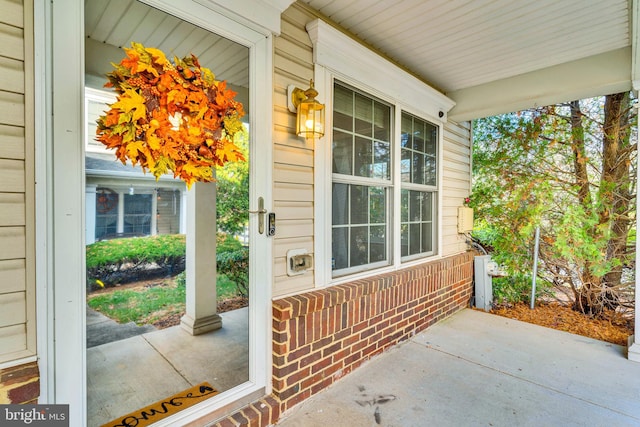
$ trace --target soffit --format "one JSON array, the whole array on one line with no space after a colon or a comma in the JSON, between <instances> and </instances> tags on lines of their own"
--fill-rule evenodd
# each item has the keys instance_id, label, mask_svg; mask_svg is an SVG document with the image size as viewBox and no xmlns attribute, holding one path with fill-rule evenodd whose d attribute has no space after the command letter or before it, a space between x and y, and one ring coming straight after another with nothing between
<instances>
[{"instance_id":1,"label":"soffit","mask_svg":"<svg viewBox=\"0 0 640 427\"><path fill-rule=\"evenodd\" d=\"M129 47L132 40L147 46L160 49L170 58L174 56L184 57L193 53L198 57L202 66L210 68L220 80L225 80L236 87L248 87L249 83L248 63L249 59L248 48L163 12L135 0L86 0L85 5L85 24L86 64L88 74L104 79L104 75L112 70L110 62L118 63L124 56L123 47Z\"/></svg>"},{"instance_id":2,"label":"soffit","mask_svg":"<svg viewBox=\"0 0 640 427\"><path fill-rule=\"evenodd\" d=\"M529 76L536 81L536 71L558 69L567 72L581 71L559 67L563 64L580 64L582 60L616 51L631 52L631 8L637 6L637 0L564 0L384 0L297 0L303 5L333 23L426 82L456 100L463 101L466 89L488 86L500 91L497 82L508 81L517 76ZM630 58L620 65L628 67L631 62ZM618 79L620 72L616 72L612 79ZM632 72L628 68L629 81Z\"/></svg>"}]
</instances>

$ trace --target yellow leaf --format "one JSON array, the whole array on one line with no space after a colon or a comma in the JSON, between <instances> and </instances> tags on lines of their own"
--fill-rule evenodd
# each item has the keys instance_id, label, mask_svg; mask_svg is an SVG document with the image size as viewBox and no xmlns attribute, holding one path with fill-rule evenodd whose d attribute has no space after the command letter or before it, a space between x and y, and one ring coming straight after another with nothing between
<instances>
[{"instance_id":1,"label":"yellow leaf","mask_svg":"<svg viewBox=\"0 0 640 427\"><path fill-rule=\"evenodd\" d=\"M146 141L150 150L154 151L159 150L161 146L161 139L153 132L148 131L146 134Z\"/></svg>"},{"instance_id":2,"label":"yellow leaf","mask_svg":"<svg viewBox=\"0 0 640 427\"><path fill-rule=\"evenodd\" d=\"M136 121L141 118L145 118L146 116L145 98L132 89L126 89L123 94L118 97L118 101L110 106L113 108L117 108L126 113L133 112L132 120Z\"/></svg>"},{"instance_id":3,"label":"yellow leaf","mask_svg":"<svg viewBox=\"0 0 640 427\"><path fill-rule=\"evenodd\" d=\"M127 144L126 148L127 152L127 156L131 159L134 165L136 164L138 160L139 152L143 152L143 141L134 141Z\"/></svg>"},{"instance_id":4,"label":"yellow leaf","mask_svg":"<svg viewBox=\"0 0 640 427\"><path fill-rule=\"evenodd\" d=\"M147 52L149 52L152 56L155 63L159 65L164 65L168 63L168 59L167 61L165 54L160 50L155 48L146 48Z\"/></svg>"}]
</instances>

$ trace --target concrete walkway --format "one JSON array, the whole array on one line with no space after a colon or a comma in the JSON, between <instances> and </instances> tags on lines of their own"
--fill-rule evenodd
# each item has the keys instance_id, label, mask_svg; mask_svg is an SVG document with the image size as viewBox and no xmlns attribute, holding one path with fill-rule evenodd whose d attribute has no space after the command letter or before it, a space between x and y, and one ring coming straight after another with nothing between
<instances>
[{"instance_id":1,"label":"concrete walkway","mask_svg":"<svg viewBox=\"0 0 640 427\"><path fill-rule=\"evenodd\" d=\"M86 330L87 348L91 348L100 345L121 340L157 330L154 326L150 325L139 326L132 322L124 324L120 324L104 315L92 309L87 306L86 319L87 319Z\"/></svg>"},{"instance_id":2,"label":"concrete walkway","mask_svg":"<svg viewBox=\"0 0 640 427\"><path fill-rule=\"evenodd\" d=\"M97 426L179 392L203 381L208 382L221 393L249 379L248 307L221 313L223 325L221 329L193 337L179 326L142 333L145 329L126 325L110 326L97 316L92 320L103 325L98 328L102 332L99 338L107 342L87 349L87 427ZM109 339L109 328L118 339ZM119 339L127 334L131 334L128 338Z\"/></svg>"},{"instance_id":3,"label":"concrete walkway","mask_svg":"<svg viewBox=\"0 0 640 427\"><path fill-rule=\"evenodd\" d=\"M467 309L438 324L362 366L327 389L284 414L278 427L373 426L397 427L450 426L536 426L601 426L605 427L640 426L640 364L626 360L626 348L591 339Z\"/></svg>"}]
</instances>

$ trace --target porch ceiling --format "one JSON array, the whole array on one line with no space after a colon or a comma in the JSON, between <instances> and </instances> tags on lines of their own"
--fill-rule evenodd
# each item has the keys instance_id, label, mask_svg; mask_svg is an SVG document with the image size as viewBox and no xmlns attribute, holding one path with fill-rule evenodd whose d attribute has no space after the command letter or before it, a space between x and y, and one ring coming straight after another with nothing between
<instances>
[{"instance_id":1,"label":"porch ceiling","mask_svg":"<svg viewBox=\"0 0 640 427\"><path fill-rule=\"evenodd\" d=\"M146 46L162 49L169 57L177 56L182 57L190 53L197 55L202 65L211 68L217 76L238 88L248 86L249 77L247 48L239 44L217 35L135 0L85 0L85 33L86 69L89 79L93 76L98 84L88 81L89 85L101 87L105 80L104 75L112 70L111 62L118 63L124 56L123 47L130 47L131 39Z\"/></svg>"},{"instance_id":2,"label":"porch ceiling","mask_svg":"<svg viewBox=\"0 0 640 427\"><path fill-rule=\"evenodd\" d=\"M364 0L297 0L321 17L335 24L457 102L449 117L454 120L466 120L503 112L631 89L632 81L638 81L638 33L637 28L638 0L538 0L534 2L521 0Z\"/></svg>"},{"instance_id":3,"label":"porch ceiling","mask_svg":"<svg viewBox=\"0 0 640 427\"><path fill-rule=\"evenodd\" d=\"M460 121L542 105L616 92L640 87L640 66L638 20L640 0L463 0L298 0L298 4L362 42L454 100L458 104L447 114L450 119ZM119 48L131 39L172 52L191 51L223 78L237 86L244 87L248 84L247 61L241 64L227 60L244 56L233 50L243 48L222 38L206 37L203 30L169 17L160 22L161 14L134 0L91 0L86 2L86 36L88 65L94 55L118 62L123 53ZM258 5L281 11L293 0L233 0L250 12ZM195 0L200 3L230 9L231 0ZM101 76L109 70L87 69L88 73Z\"/></svg>"}]
</instances>

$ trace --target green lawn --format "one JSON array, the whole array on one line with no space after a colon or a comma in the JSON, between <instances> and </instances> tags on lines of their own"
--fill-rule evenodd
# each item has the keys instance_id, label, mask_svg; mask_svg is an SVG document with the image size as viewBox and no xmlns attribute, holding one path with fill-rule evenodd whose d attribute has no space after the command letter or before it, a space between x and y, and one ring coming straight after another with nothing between
<instances>
[{"instance_id":1,"label":"green lawn","mask_svg":"<svg viewBox=\"0 0 640 427\"><path fill-rule=\"evenodd\" d=\"M168 315L182 313L185 309L185 303L186 289L183 274L176 276L176 280L159 280L160 285L145 287L121 289L96 294L88 296L88 305L93 309L121 323L126 323L132 321L138 324L150 324ZM218 275L216 287L218 300L229 298L237 295L237 288L235 283L223 275Z\"/></svg>"}]
</instances>

